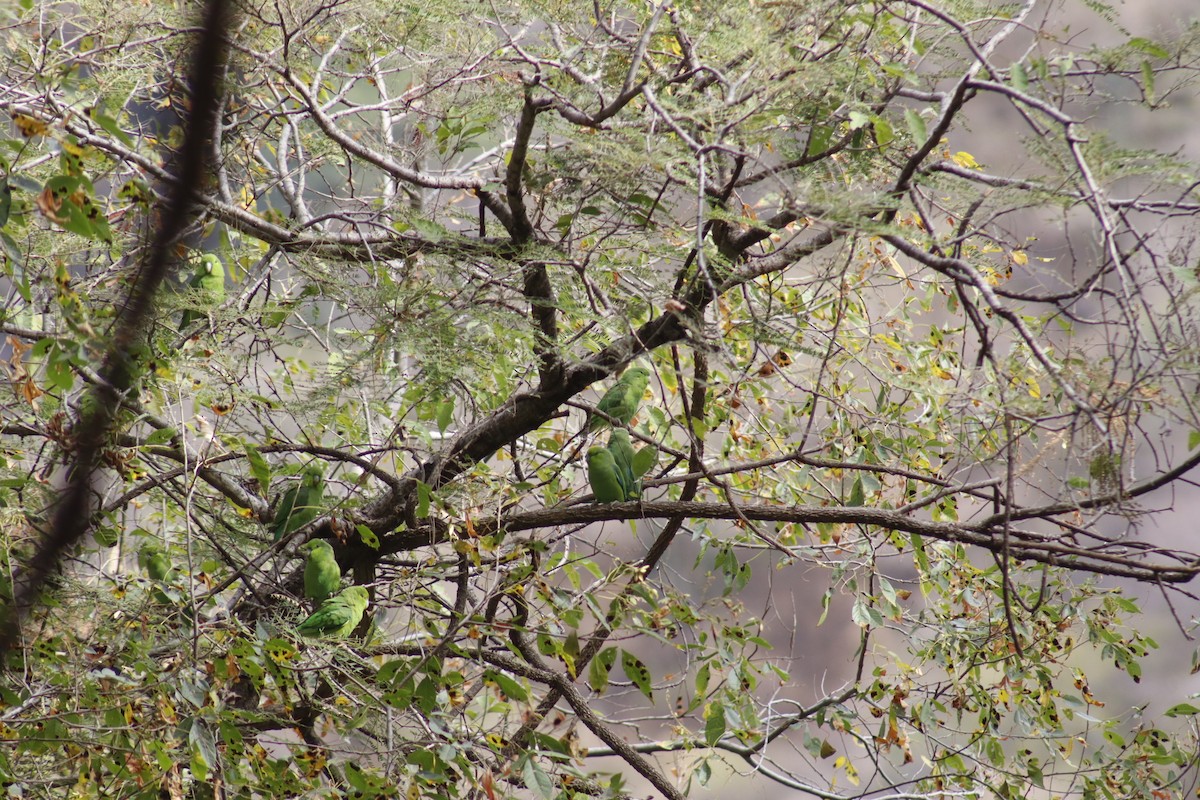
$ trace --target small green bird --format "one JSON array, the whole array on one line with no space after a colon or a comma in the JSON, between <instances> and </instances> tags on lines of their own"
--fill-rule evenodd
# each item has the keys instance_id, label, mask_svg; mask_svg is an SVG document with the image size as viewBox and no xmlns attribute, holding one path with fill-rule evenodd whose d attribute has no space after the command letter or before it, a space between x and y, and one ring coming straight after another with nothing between
<instances>
[{"instance_id":1,"label":"small green bird","mask_svg":"<svg viewBox=\"0 0 1200 800\"><path fill-rule=\"evenodd\" d=\"M340 586L341 578L341 571L335 557L333 548L328 541L321 539L312 539L301 548L309 553L304 573L304 589L306 597L311 598L318 607L327 599L335 593Z\"/></svg>"},{"instance_id":2,"label":"small green bird","mask_svg":"<svg viewBox=\"0 0 1200 800\"><path fill-rule=\"evenodd\" d=\"M145 569L149 578L156 581L166 582L174 570L171 560L162 547L153 542L148 542L139 549L138 560L140 566Z\"/></svg>"},{"instance_id":3,"label":"small green bird","mask_svg":"<svg viewBox=\"0 0 1200 800\"><path fill-rule=\"evenodd\" d=\"M301 527L316 518L321 511L324 489L323 466L318 462L312 462L304 471L300 484L291 486L283 495L275 515L274 541L278 541L285 535Z\"/></svg>"},{"instance_id":4,"label":"small green bird","mask_svg":"<svg viewBox=\"0 0 1200 800\"><path fill-rule=\"evenodd\" d=\"M634 457L634 451L630 434L626 429L614 429L610 436L608 447L613 456L617 478L621 486L624 500L634 500L641 496L640 482L636 478L633 465Z\"/></svg>"},{"instance_id":5,"label":"small green bird","mask_svg":"<svg viewBox=\"0 0 1200 800\"><path fill-rule=\"evenodd\" d=\"M597 409L625 424L629 423L637 412L648 384L650 371L643 367L632 367L624 373L613 387L608 390L597 405ZM612 424L606 418L594 414L589 423L589 429L594 432Z\"/></svg>"},{"instance_id":6,"label":"small green bird","mask_svg":"<svg viewBox=\"0 0 1200 800\"><path fill-rule=\"evenodd\" d=\"M597 503L619 502L625 499L625 493L619 480L613 454L609 449L598 446L591 446L587 453L587 467L589 482Z\"/></svg>"},{"instance_id":7,"label":"small green bird","mask_svg":"<svg viewBox=\"0 0 1200 800\"><path fill-rule=\"evenodd\" d=\"M351 634L361 621L369 601L368 590L362 586L351 586L335 596L326 599L316 611L297 626L297 631L302 635L308 637L324 637L343 638Z\"/></svg>"},{"instance_id":8,"label":"small green bird","mask_svg":"<svg viewBox=\"0 0 1200 800\"><path fill-rule=\"evenodd\" d=\"M221 304L225 298L225 271L222 263L216 254L204 253L200 258L195 272L189 280L188 285L192 291L193 299L198 302L199 306L187 308L181 317L180 330L185 330L194 322L206 318L208 310Z\"/></svg>"}]
</instances>

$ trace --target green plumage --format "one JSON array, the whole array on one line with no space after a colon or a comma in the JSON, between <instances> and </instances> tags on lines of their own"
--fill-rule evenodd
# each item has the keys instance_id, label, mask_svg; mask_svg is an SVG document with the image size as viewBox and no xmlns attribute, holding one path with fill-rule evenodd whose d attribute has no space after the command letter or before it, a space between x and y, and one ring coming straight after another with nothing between
<instances>
[{"instance_id":1,"label":"green plumage","mask_svg":"<svg viewBox=\"0 0 1200 800\"><path fill-rule=\"evenodd\" d=\"M304 586L305 596L312 599L318 607L339 589L341 580L341 571L330 543L322 539L314 539L305 544L303 548L309 554L304 573Z\"/></svg>"},{"instance_id":2,"label":"green plumage","mask_svg":"<svg viewBox=\"0 0 1200 800\"><path fill-rule=\"evenodd\" d=\"M617 476L616 466L612 452L608 448L593 446L587 451L587 467L589 480L596 502L601 503L619 502L625 499L625 493Z\"/></svg>"},{"instance_id":3,"label":"green plumage","mask_svg":"<svg viewBox=\"0 0 1200 800\"><path fill-rule=\"evenodd\" d=\"M277 541L287 534L310 522L318 516L322 507L324 488L323 467L318 463L314 463L305 468L300 484L289 488L284 494L275 515L275 525L272 540Z\"/></svg>"},{"instance_id":4,"label":"green plumage","mask_svg":"<svg viewBox=\"0 0 1200 800\"><path fill-rule=\"evenodd\" d=\"M639 408L649 381L650 371L643 367L632 367L625 372L613 387L608 390L597 405L597 409L625 424L630 422ZM598 415L593 415L589 424L589 429L594 432L612 424L606 419Z\"/></svg>"},{"instance_id":5,"label":"green plumage","mask_svg":"<svg viewBox=\"0 0 1200 800\"><path fill-rule=\"evenodd\" d=\"M350 635L361 621L369 601L368 589L361 586L351 586L339 594L325 600L315 612L297 626L297 631L302 635L308 637L324 637L343 638Z\"/></svg>"},{"instance_id":6,"label":"green plumage","mask_svg":"<svg viewBox=\"0 0 1200 800\"><path fill-rule=\"evenodd\" d=\"M206 317L209 310L221 304L225 298L225 270L219 258L212 253L205 253L200 258L195 272L188 282L193 298L199 305L185 309L181 318L180 331L185 330L193 323Z\"/></svg>"},{"instance_id":7,"label":"green plumage","mask_svg":"<svg viewBox=\"0 0 1200 800\"><path fill-rule=\"evenodd\" d=\"M166 582L173 572L173 566L169 557L161 547L154 543L147 543L140 548L138 555L138 563L146 572L148 577L155 581Z\"/></svg>"},{"instance_id":8,"label":"green plumage","mask_svg":"<svg viewBox=\"0 0 1200 800\"><path fill-rule=\"evenodd\" d=\"M608 447L613 456L616 476L621 488L624 500L634 500L641 496L640 483L635 476L633 464L634 458L634 451L630 434L624 429L614 429L611 434Z\"/></svg>"}]
</instances>

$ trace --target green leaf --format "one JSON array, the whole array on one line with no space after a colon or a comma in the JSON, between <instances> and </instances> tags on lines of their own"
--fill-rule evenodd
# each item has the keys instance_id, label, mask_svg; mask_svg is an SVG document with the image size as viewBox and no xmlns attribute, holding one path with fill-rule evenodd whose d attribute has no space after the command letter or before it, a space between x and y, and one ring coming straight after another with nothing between
<instances>
[{"instance_id":1,"label":"green leaf","mask_svg":"<svg viewBox=\"0 0 1200 800\"><path fill-rule=\"evenodd\" d=\"M172 441L177 435L177 431L170 428L162 428L153 431L144 441L144 445L158 445L165 444Z\"/></svg>"},{"instance_id":2,"label":"green leaf","mask_svg":"<svg viewBox=\"0 0 1200 800\"><path fill-rule=\"evenodd\" d=\"M428 485L423 482L418 482L417 486L418 490L418 503L416 511L417 518L423 519L429 516L430 507L432 496L432 490Z\"/></svg>"},{"instance_id":3,"label":"green leaf","mask_svg":"<svg viewBox=\"0 0 1200 800\"><path fill-rule=\"evenodd\" d=\"M206 780L209 770L218 764L218 756L215 742L211 732L203 720L196 718L192 722L189 735L189 742L192 756L191 761L191 769L196 779L202 781Z\"/></svg>"},{"instance_id":4,"label":"green leaf","mask_svg":"<svg viewBox=\"0 0 1200 800\"><path fill-rule=\"evenodd\" d=\"M34 358L43 357L46 381L52 387L64 392L70 391L74 384L75 374L71 367L71 355L66 351L58 340L51 338L43 338L36 343L32 351Z\"/></svg>"},{"instance_id":5,"label":"green leaf","mask_svg":"<svg viewBox=\"0 0 1200 800\"><path fill-rule=\"evenodd\" d=\"M534 758L527 756L521 773L526 786L537 796L545 800L553 800L557 795L554 783L550 777L542 769Z\"/></svg>"},{"instance_id":6,"label":"green leaf","mask_svg":"<svg viewBox=\"0 0 1200 800\"><path fill-rule=\"evenodd\" d=\"M589 674L588 678L589 684L594 691L601 694L605 691L609 683L609 677L616 654L616 649L611 647L603 650L594 657L590 663L588 670Z\"/></svg>"},{"instance_id":7,"label":"green leaf","mask_svg":"<svg viewBox=\"0 0 1200 800\"><path fill-rule=\"evenodd\" d=\"M105 131L116 138L127 147L133 149L135 146L132 140L119 126L116 120L99 110L94 110L90 118Z\"/></svg>"},{"instance_id":8,"label":"green leaf","mask_svg":"<svg viewBox=\"0 0 1200 800\"><path fill-rule=\"evenodd\" d=\"M895 137L894 131L890 123L882 117L878 116L873 116L872 121L875 133L876 140L880 147L885 147L893 141Z\"/></svg>"},{"instance_id":9,"label":"green leaf","mask_svg":"<svg viewBox=\"0 0 1200 800\"><path fill-rule=\"evenodd\" d=\"M1153 69L1151 65L1148 61L1143 61L1141 67L1145 97L1148 104L1154 105L1155 101L1155 78Z\"/></svg>"},{"instance_id":10,"label":"green leaf","mask_svg":"<svg viewBox=\"0 0 1200 800\"><path fill-rule=\"evenodd\" d=\"M106 216L100 212L93 198L94 190L89 180L77 175L57 175L46 181L45 192L55 197L58 203L51 221L59 225L64 229L89 239L108 242L112 240Z\"/></svg>"},{"instance_id":11,"label":"green leaf","mask_svg":"<svg viewBox=\"0 0 1200 800\"><path fill-rule=\"evenodd\" d=\"M708 746L713 746L719 741L726 731L726 719L724 706L717 700L706 709L705 732L705 741Z\"/></svg>"},{"instance_id":12,"label":"green leaf","mask_svg":"<svg viewBox=\"0 0 1200 800\"><path fill-rule=\"evenodd\" d=\"M23 265L23 254L13 239L5 231L0 231L0 248L12 263L18 266ZM33 301L28 278L23 274L19 279L15 279L13 283L19 294L27 304Z\"/></svg>"},{"instance_id":13,"label":"green leaf","mask_svg":"<svg viewBox=\"0 0 1200 800\"><path fill-rule=\"evenodd\" d=\"M810 130L808 147L807 148L807 155L814 156L824 152L828 147L834 130L831 127L824 125L814 125Z\"/></svg>"},{"instance_id":14,"label":"green leaf","mask_svg":"<svg viewBox=\"0 0 1200 800\"><path fill-rule=\"evenodd\" d=\"M910 538L919 568L923 574L927 574L930 570L930 564L927 551L924 545L923 538L917 534L912 534Z\"/></svg>"},{"instance_id":15,"label":"green leaf","mask_svg":"<svg viewBox=\"0 0 1200 800\"><path fill-rule=\"evenodd\" d=\"M883 618L879 611L871 606L863 597L857 597L852 608L852 620L861 627L868 628L873 628L882 626L884 622Z\"/></svg>"},{"instance_id":16,"label":"green leaf","mask_svg":"<svg viewBox=\"0 0 1200 800\"><path fill-rule=\"evenodd\" d=\"M347 761L345 765L345 774L347 782L353 788L363 793L367 792L368 783L364 774L358 766L351 761Z\"/></svg>"},{"instance_id":17,"label":"green leaf","mask_svg":"<svg viewBox=\"0 0 1200 800\"><path fill-rule=\"evenodd\" d=\"M1148 54L1156 58L1166 59L1171 57L1171 53L1161 46L1154 42L1148 39L1140 37L1134 37L1129 40L1128 45L1135 49Z\"/></svg>"},{"instance_id":18,"label":"green leaf","mask_svg":"<svg viewBox=\"0 0 1200 800\"><path fill-rule=\"evenodd\" d=\"M862 479L857 477L852 485L849 497L846 504L851 507L862 507L865 503L865 497Z\"/></svg>"},{"instance_id":19,"label":"green leaf","mask_svg":"<svg viewBox=\"0 0 1200 800\"><path fill-rule=\"evenodd\" d=\"M647 667L635 656L622 648L621 653L621 661L623 670L626 676L647 698L652 700L651 675Z\"/></svg>"},{"instance_id":20,"label":"green leaf","mask_svg":"<svg viewBox=\"0 0 1200 800\"><path fill-rule=\"evenodd\" d=\"M377 535L368 527L362 524L357 524L356 529L362 542L373 549L378 550L380 546L380 541Z\"/></svg>"},{"instance_id":21,"label":"green leaf","mask_svg":"<svg viewBox=\"0 0 1200 800\"><path fill-rule=\"evenodd\" d=\"M439 433L444 433L452 420L455 406L455 399L451 397L437 404L435 419L438 427Z\"/></svg>"},{"instance_id":22,"label":"green leaf","mask_svg":"<svg viewBox=\"0 0 1200 800\"><path fill-rule=\"evenodd\" d=\"M1187 446L1188 450L1193 450L1200 446L1200 430L1194 430L1189 433Z\"/></svg>"},{"instance_id":23,"label":"green leaf","mask_svg":"<svg viewBox=\"0 0 1200 800\"><path fill-rule=\"evenodd\" d=\"M697 672L695 683L697 697L702 697L707 694L709 681L710 681L711 669L710 662L705 661L701 666Z\"/></svg>"},{"instance_id":24,"label":"green leaf","mask_svg":"<svg viewBox=\"0 0 1200 800\"><path fill-rule=\"evenodd\" d=\"M506 697L520 702L524 702L528 700L528 693L516 680L505 674L496 670L489 669L484 672L483 678L484 682L494 682Z\"/></svg>"},{"instance_id":25,"label":"green leaf","mask_svg":"<svg viewBox=\"0 0 1200 800\"><path fill-rule=\"evenodd\" d=\"M829 612L832 593L832 589L827 589L823 594L821 600L822 611L817 623L818 626L822 625L826 619Z\"/></svg>"},{"instance_id":26,"label":"green leaf","mask_svg":"<svg viewBox=\"0 0 1200 800\"><path fill-rule=\"evenodd\" d=\"M895 589L892 583L882 576L878 576L878 580L881 594L888 603L895 605L898 603L898 597Z\"/></svg>"},{"instance_id":27,"label":"green leaf","mask_svg":"<svg viewBox=\"0 0 1200 800\"><path fill-rule=\"evenodd\" d=\"M1163 713L1168 717L1188 716L1193 715L1200 714L1200 709L1188 703L1182 703L1172 706Z\"/></svg>"},{"instance_id":28,"label":"green leaf","mask_svg":"<svg viewBox=\"0 0 1200 800\"><path fill-rule=\"evenodd\" d=\"M433 221L418 217L411 219L412 227L425 239L432 243L440 242L448 233L446 229L441 225Z\"/></svg>"},{"instance_id":29,"label":"green leaf","mask_svg":"<svg viewBox=\"0 0 1200 800\"><path fill-rule=\"evenodd\" d=\"M1039 788L1043 788L1045 779L1042 773L1042 768L1035 762L1031 762L1026 767L1026 773L1035 786Z\"/></svg>"},{"instance_id":30,"label":"green leaf","mask_svg":"<svg viewBox=\"0 0 1200 800\"><path fill-rule=\"evenodd\" d=\"M119 529L107 526L100 526L94 530L93 537L98 544L103 547L112 547L119 541Z\"/></svg>"},{"instance_id":31,"label":"green leaf","mask_svg":"<svg viewBox=\"0 0 1200 800\"><path fill-rule=\"evenodd\" d=\"M271 472L270 465L255 446L246 443L243 448L246 456L251 475L259 485L261 491L267 491L270 484Z\"/></svg>"},{"instance_id":32,"label":"green leaf","mask_svg":"<svg viewBox=\"0 0 1200 800\"><path fill-rule=\"evenodd\" d=\"M1014 88L1022 92L1027 92L1029 87L1028 76L1023 66L1020 62L1014 62L1010 68L1010 75Z\"/></svg>"}]
</instances>

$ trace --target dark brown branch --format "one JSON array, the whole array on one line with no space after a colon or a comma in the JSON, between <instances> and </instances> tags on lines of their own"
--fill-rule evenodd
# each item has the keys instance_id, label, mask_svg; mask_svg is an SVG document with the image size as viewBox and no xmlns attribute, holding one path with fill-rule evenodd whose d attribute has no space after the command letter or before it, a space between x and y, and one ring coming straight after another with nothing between
<instances>
[{"instance_id":1,"label":"dark brown branch","mask_svg":"<svg viewBox=\"0 0 1200 800\"><path fill-rule=\"evenodd\" d=\"M1001 554L1005 547L999 520L987 520L983 523L946 523L914 518L892 510L866 507L747 505L734 510L724 503L656 502L628 502L549 509L516 514L495 522L482 522L474 527L478 535L486 535L498 527L510 532L569 524L682 516L688 518L737 520L740 516L753 520L811 524L824 523L865 525L978 547L992 553ZM1009 533L1008 552L1012 559L1069 567L1078 571L1132 578L1143 582L1186 583L1200 573L1200 561L1185 554L1172 564L1143 564L1137 562L1136 550L1150 550L1127 543L1120 553L1109 553L1065 543L1052 536L1012 528Z\"/></svg>"},{"instance_id":2,"label":"dark brown branch","mask_svg":"<svg viewBox=\"0 0 1200 800\"><path fill-rule=\"evenodd\" d=\"M442 453L404 476L399 489L365 506L357 517L379 534L385 534L406 519L406 510L415 492L418 480L436 488L452 480L472 465L489 457L509 442L538 428L553 416L566 401L597 381L606 377L642 353L687 338L690 327L676 312L667 312L643 325L634 333L622 338L588 360L564 367L559 382L542 386L536 391L517 392L485 418L463 430Z\"/></svg>"},{"instance_id":3,"label":"dark brown branch","mask_svg":"<svg viewBox=\"0 0 1200 800\"><path fill-rule=\"evenodd\" d=\"M1140 496L1173 482L1200 464L1200 448L1177 466L1158 475L1141 482L1120 492L1080 500L1068 503L1057 503L1039 507L1013 509L1006 517L1006 512L996 513L979 524L988 527L999 524L1006 518L1013 521L1032 519L1043 519L1063 514L1109 506Z\"/></svg>"},{"instance_id":4,"label":"dark brown branch","mask_svg":"<svg viewBox=\"0 0 1200 800\"><path fill-rule=\"evenodd\" d=\"M505 177L505 193L511 217L507 227L515 245L519 247L532 239L534 231L528 216L524 198L524 172L526 168L529 143L534 129L537 115L549 107L551 101L546 99L534 100L532 87L527 87L523 104Z\"/></svg>"}]
</instances>

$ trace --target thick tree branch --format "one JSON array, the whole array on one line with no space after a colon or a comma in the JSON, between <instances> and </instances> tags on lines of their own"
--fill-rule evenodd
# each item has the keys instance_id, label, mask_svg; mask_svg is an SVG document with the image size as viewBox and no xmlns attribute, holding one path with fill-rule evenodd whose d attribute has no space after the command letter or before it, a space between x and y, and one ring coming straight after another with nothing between
<instances>
[{"instance_id":1,"label":"thick tree branch","mask_svg":"<svg viewBox=\"0 0 1200 800\"><path fill-rule=\"evenodd\" d=\"M737 520L741 516L751 520L812 524L823 523L867 525L943 541L966 544L999 554L1006 547L998 523L990 518L981 523L947 523L919 519L891 510L866 507L741 505L735 510L725 503L663 502L631 502L557 508L514 514L495 522L489 521L478 523L474 528L480 536L499 529L511 532L570 524L683 516L688 518ZM1014 528L1010 532L1009 555L1015 559L1069 567L1078 571L1132 578L1143 582L1185 583L1200 573L1200 560L1187 553L1175 554L1157 547L1126 543L1103 550L1064 543L1060 538ZM1174 555L1174 563L1144 564L1138 559L1141 554Z\"/></svg>"}]
</instances>

